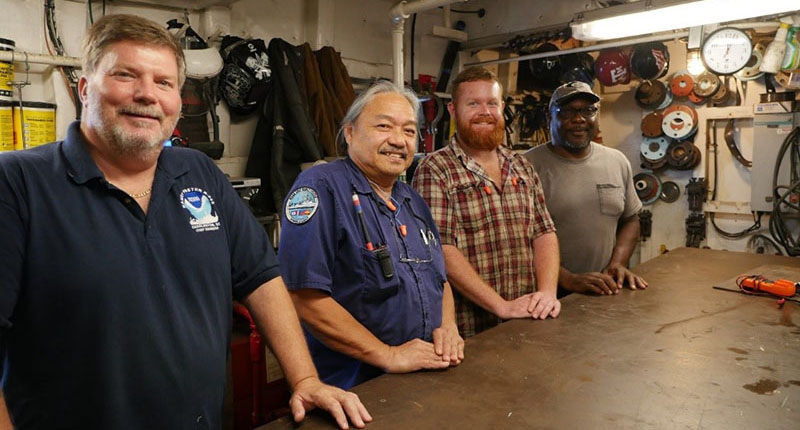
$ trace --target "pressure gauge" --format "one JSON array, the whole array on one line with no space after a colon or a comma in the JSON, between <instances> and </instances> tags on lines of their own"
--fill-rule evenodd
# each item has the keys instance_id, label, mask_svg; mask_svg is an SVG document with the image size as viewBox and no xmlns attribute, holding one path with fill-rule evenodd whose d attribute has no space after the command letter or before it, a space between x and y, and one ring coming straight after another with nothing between
<instances>
[{"instance_id":1,"label":"pressure gauge","mask_svg":"<svg viewBox=\"0 0 800 430\"><path fill-rule=\"evenodd\" d=\"M717 75L730 75L740 70L747 64L751 57L752 51L752 43L748 35L743 31L739 29L730 27L726 27L714 31L705 38L701 51L701 55L703 62L708 70Z\"/></svg>"}]
</instances>

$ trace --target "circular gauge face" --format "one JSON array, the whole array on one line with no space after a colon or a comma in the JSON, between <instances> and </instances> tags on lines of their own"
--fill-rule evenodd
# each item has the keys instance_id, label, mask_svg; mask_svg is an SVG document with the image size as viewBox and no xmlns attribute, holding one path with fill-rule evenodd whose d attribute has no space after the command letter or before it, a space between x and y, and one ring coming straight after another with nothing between
<instances>
[{"instance_id":1,"label":"circular gauge face","mask_svg":"<svg viewBox=\"0 0 800 430\"><path fill-rule=\"evenodd\" d=\"M735 28L728 27L716 30L707 36L704 41L701 51L701 55L703 62L708 70L717 75L730 75L742 69L748 62L752 54L752 43L748 35L742 30Z\"/></svg>"}]
</instances>

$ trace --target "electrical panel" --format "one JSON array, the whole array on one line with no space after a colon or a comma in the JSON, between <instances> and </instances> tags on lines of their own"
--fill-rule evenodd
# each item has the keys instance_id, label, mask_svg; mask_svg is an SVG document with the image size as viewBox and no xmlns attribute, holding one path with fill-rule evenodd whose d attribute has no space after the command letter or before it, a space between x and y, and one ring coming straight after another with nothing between
<instances>
[{"instance_id":1,"label":"electrical panel","mask_svg":"<svg viewBox=\"0 0 800 430\"><path fill-rule=\"evenodd\" d=\"M789 113L778 113L758 114L754 115L753 136L753 156L751 174L751 210L769 212L773 211L773 179L776 161L781 145L794 128L800 126L800 113ZM790 164L791 152L787 151L783 158L777 181L778 185L790 185Z\"/></svg>"}]
</instances>

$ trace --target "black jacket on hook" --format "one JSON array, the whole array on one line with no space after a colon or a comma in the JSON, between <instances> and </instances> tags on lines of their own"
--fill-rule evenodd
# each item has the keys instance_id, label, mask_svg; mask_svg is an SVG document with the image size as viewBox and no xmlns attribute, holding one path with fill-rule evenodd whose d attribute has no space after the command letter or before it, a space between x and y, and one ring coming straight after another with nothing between
<instances>
[{"instance_id":1,"label":"black jacket on hook","mask_svg":"<svg viewBox=\"0 0 800 430\"><path fill-rule=\"evenodd\" d=\"M251 204L258 213L276 213L282 206L283 200L300 171L300 163L317 161L323 158L323 152L317 136L317 130L310 116L306 100L303 71L305 56L302 49L294 46L279 38L275 38L269 43L268 52L273 78L258 122L245 172L247 176L261 178L261 188L259 194L251 200Z\"/></svg>"}]
</instances>

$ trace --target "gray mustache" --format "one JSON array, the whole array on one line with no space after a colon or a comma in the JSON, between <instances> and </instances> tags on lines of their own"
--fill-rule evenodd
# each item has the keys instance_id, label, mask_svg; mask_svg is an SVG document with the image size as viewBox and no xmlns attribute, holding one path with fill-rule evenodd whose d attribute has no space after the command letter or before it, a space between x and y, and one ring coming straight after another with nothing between
<instances>
[{"instance_id":1,"label":"gray mustache","mask_svg":"<svg viewBox=\"0 0 800 430\"><path fill-rule=\"evenodd\" d=\"M156 110L137 106L133 105L131 106L125 106L119 109L120 113L136 115L141 116L146 116L156 118L160 120L163 119L163 114Z\"/></svg>"}]
</instances>

